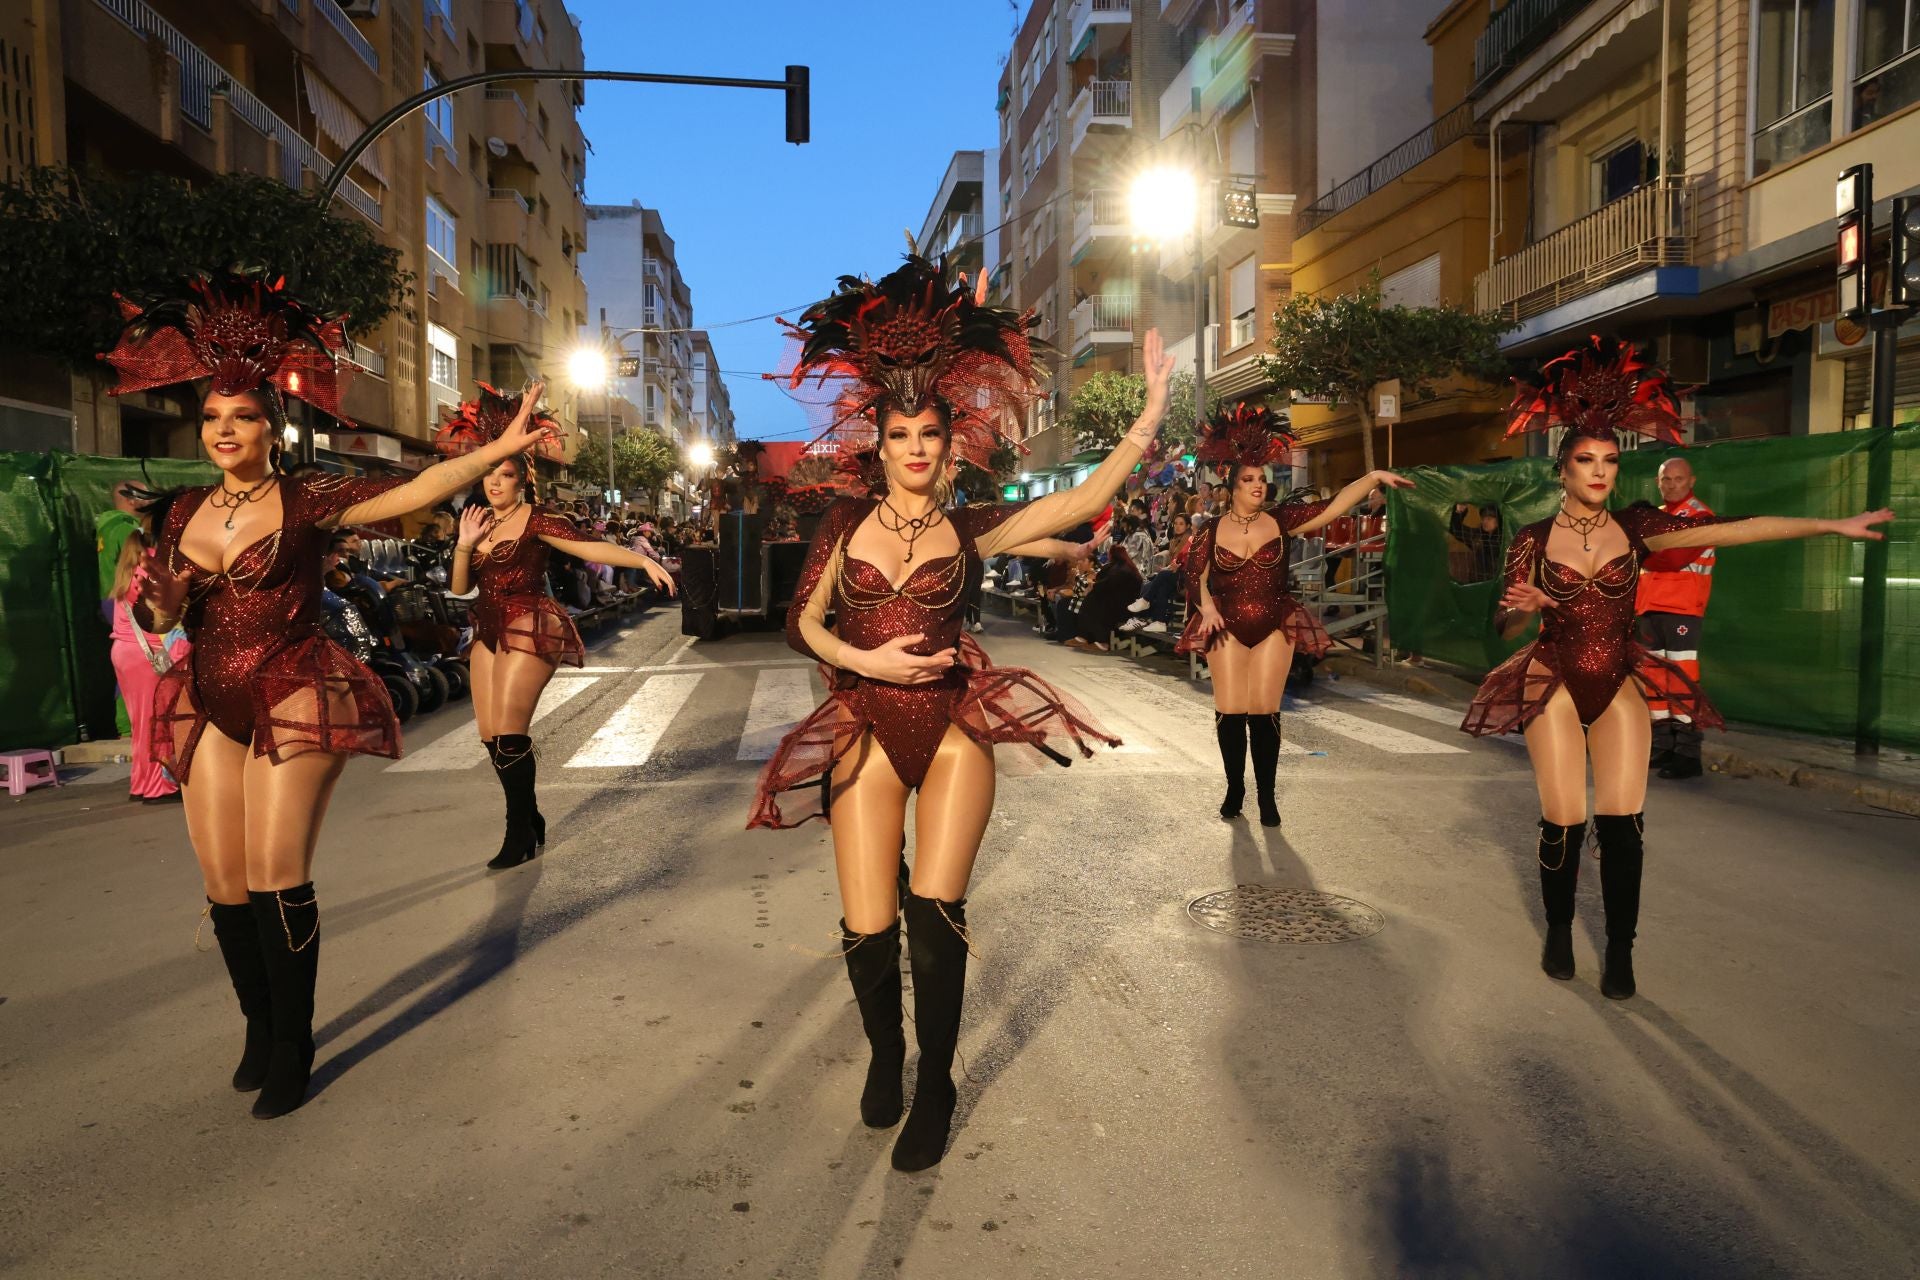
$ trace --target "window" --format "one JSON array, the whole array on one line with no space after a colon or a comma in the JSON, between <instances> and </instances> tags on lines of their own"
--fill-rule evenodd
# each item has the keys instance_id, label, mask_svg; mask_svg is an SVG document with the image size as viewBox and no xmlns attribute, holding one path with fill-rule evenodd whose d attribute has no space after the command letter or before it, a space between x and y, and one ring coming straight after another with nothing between
<instances>
[{"instance_id":1,"label":"window","mask_svg":"<svg viewBox=\"0 0 1920 1280\"><path fill-rule=\"evenodd\" d=\"M454 31L451 12L452 0L423 0L423 24L430 33L436 19L450 36Z\"/></svg>"},{"instance_id":2,"label":"window","mask_svg":"<svg viewBox=\"0 0 1920 1280\"><path fill-rule=\"evenodd\" d=\"M1244 177L1256 176L1258 172L1256 119L1254 110L1250 108L1241 113L1232 125L1229 140L1229 170L1234 175Z\"/></svg>"},{"instance_id":3,"label":"window","mask_svg":"<svg viewBox=\"0 0 1920 1280\"><path fill-rule=\"evenodd\" d=\"M548 201L544 197L540 197L539 201L538 214L540 222L544 225L549 223L551 211L551 207Z\"/></svg>"},{"instance_id":4,"label":"window","mask_svg":"<svg viewBox=\"0 0 1920 1280\"><path fill-rule=\"evenodd\" d=\"M1253 341L1256 327L1257 293L1256 263L1253 254L1231 267L1229 278L1229 293L1232 318L1228 344L1228 348L1237 348Z\"/></svg>"},{"instance_id":5,"label":"window","mask_svg":"<svg viewBox=\"0 0 1920 1280\"><path fill-rule=\"evenodd\" d=\"M537 109L537 130L540 137L544 139L548 134L550 123L549 114L543 106Z\"/></svg>"},{"instance_id":6,"label":"window","mask_svg":"<svg viewBox=\"0 0 1920 1280\"><path fill-rule=\"evenodd\" d=\"M457 225L453 215L434 196L428 195L425 200L426 245L452 270L457 259Z\"/></svg>"},{"instance_id":7,"label":"window","mask_svg":"<svg viewBox=\"0 0 1920 1280\"><path fill-rule=\"evenodd\" d=\"M1853 103L1853 126L1859 128L1920 99L1920 0L1860 0L1856 80Z\"/></svg>"},{"instance_id":8,"label":"window","mask_svg":"<svg viewBox=\"0 0 1920 1280\"><path fill-rule=\"evenodd\" d=\"M1434 254L1386 277L1381 283L1381 306L1405 308L1436 307L1440 305L1440 254Z\"/></svg>"},{"instance_id":9,"label":"window","mask_svg":"<svg viewBox=\"0 0 1920 1280\"><path fill-rule=\"evenodd\" d=\"M431 358L430 367L430 381L440 386L451 389L456 388L460 385L458 370L458 339L451 331L437 324L429 322L427 332Z\"/></svg>"},{"instance_id":10,"label":"window","mask_svg":"<svg viewBox=\"0 0 1920 1280\"><path fill-rule=\"evenodd\" d=\"M1835 0L1757 0L1753 170L1757 176L1829 142L1832 131L1832 76Z\"/></svg>"},{"instance_id":11,"label":"window","mask_svg":"<svg viewBox=\"0 0 1920 1280\"><path fill-rule=\"evenodd\" d=\"M422 109L426 124L427 157L430 163L436 148L445 152L451 160L455 157L452 140L455 130L453 97L449 96L431 100ZM432 90L442 82L429 64L423 72L423 90Z\"/></svg>"},{"instance_id":12,"label":"window","mask_svg":"<svg viewBox=\"0 0 1920 1280\"><path fill-rule=\"evenodd\" d=\"M1648 153L1644 143L1635 139L1606 152L1593 161L1593 207L1598 207L1621 197L1642 185L1646 175Z\"/></svg>"}]
</instances>

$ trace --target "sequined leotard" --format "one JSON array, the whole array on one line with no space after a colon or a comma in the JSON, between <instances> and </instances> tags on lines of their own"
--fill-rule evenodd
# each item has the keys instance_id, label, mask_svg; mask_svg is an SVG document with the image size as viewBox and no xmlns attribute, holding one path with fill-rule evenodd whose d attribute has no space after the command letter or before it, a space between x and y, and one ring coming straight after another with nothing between
<instances>
[{"instance_id":1,"label":"sequined leotard","mask_svg":"<svg viewBox=\"0 0 1920 1280\"><path fill-rule=\"evenodd\" d=\"M1725 517L1685 518L1639 504L1611 513L1629 539L1629 549L1588 577L1546 555L1552 518L1520 529L1508 550L1504 578L1506 587L1534 583L1558 604L1541 612L1540 634L1485 677L1461 727L1477 737L1524 729L1561 686L1568 690L1582 724L1588 726L1607 710L1626 679L1636 679L1644 694L1660 693L1677 714L1689 714L1696 725L1718 728L1724 723L1696 682L1673 663L1650 652L1635 638L1634 605L1641 565L1651 553L1644 539L1702 523L1728 523ZM1665 673L1656 683L1654 671Z\"/></svg>"},{"instance_id":2,"label":"sequined leotard","mask_svg":"<svg viewBox=\"0 0 1920 1280\"><path fill-rule=\"evenodd\" d=\"M781 741L761 776L749 827L786 828L826 814L826 786L836 761L870 732L884 749L901 781L918 788L950 724L983 743L1025 743L1066 764L1070 759L1045 745L1050 737L1066 736L1083 755L1092 755L1092 741L1118 747L1120 740L1103 731L1070 699L1028 669L993 666L963 627L963 608L970 584L978 583L983 568L975 541L1019 509L1015 506L972 505L949 512L960 541L960 552L919 563L897 591L877 567L847 553L847 542L876 504L868 499L839 499L824 515L811 544L787 621L789 644L809 657L817 657L801 635L798 621L829 565L835 569L832 604L838 638L860 649L876 648L895 636L922 633L926 639L909 651L925 656L951 650L956 662L944 680L909 687L869 679L822 663L828 698ZM818 785L805 811L782 812L781 793Z\"/></svg>"},{"instance_id":3,"label":"sequined leotard","mask_svg":"<svg viewBox=\"0 0 1920 1280\"><path fill-rule=\"evenodd\" d=\"M1244 558L1216 543L1221 520L1213 520L1192 539L1184 567L1188 599L1193 606L1175 651L1182 654L1211 647L1228 636L1251 649L1277 631L1285 631L1298 651L1319 658L1329 650L1332 641L1320 621L1289 593L1288 539L1292 530L1319 516L1329 505L1328 501L1286 503L1266 509L1280 527L1280 534ZM1203 643L1200 605L1202 576L1213 602L1225 624L1224 632Z\"/></svg>"},{"instance_id":4,"label":"sequined leotard","mask_svg":"<svg viewBox=\"0 0 1920 1280\"><path fill-rule=\"evenodd\" d=\"M173 500L166 513L155 553L172 572L188 578L188 593L182 621L193 647L189 657L160 678L151 730L152 753L182 784L188 780L193 754L208 725L276 762L304 750L399 756L399 726L383 683L320 630L322 562L333 516L406 482L401 479L350 477L314 472L283 476L280 481L281 528L243 549L223 572L189 560L180 547L182 532L216 486L188 489Z\"/></svg>"},{"instance_id":5,"label":"sequined leotard","mask_svg":"<svg viewBox=\"0 0 1920 1280\"><path fill-rule=\"evenodd\" d=\"M543 537L576 540L581 536L569 520L536 507L529 513L526 526L517 538L495 542L484 554L475 552L471 565L479 593L472 606L473 639L495 652L510 651L533 653L552 662L581 666L585 652L578 630L567 611L547 594L548 549Z\"/></svg>"}]
</instances>

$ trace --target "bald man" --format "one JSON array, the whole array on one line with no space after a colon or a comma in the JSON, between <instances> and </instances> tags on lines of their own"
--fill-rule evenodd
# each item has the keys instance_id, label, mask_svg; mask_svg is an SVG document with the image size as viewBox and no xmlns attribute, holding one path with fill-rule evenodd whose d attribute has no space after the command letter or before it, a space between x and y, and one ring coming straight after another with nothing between
<instances>
[{"instance_id":1,"label":"bald man","mask_svg":"<svg viewBox=\"0 0 1920 1280\"><path fill-rule=\"evenodd\" d=\"M1710 548L1672 550L1651 554L1642 566L1636 602L1640 640L1648 649L1674 663L1696 683L1699 679L1698 646L1712 582L1716 551ZM1701 731L1684 712L1679 712L1656 690L1647 700L1653 719L1653 748L1651 766L1665 779L1695 778L1701 776ZM1687 459L1673 456L1662 463L1657 475L1665 512L1694 519L1714 514L1694 495L1695 475Z\"/></svg>"}]
</instances>

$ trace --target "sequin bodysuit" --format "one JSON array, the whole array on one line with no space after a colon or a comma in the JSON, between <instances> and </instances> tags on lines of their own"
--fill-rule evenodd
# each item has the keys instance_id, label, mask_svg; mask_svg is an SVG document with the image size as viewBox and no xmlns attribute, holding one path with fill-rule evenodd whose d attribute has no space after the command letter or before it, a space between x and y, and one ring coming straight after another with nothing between
<instances>
[{"instance_id":1,"label":"sequin bodysuit","mask_svg":"<svg viewBox=\"0 0 1920 1280\"><path fill-rule=\"evenodd\" d=\"M1252 649L1277 631L1285 631L1298 651L1317 658L1326 654L1332 642L1320 620L1289 593L1288 540L1293 530L1322 514L1328 501L1284 503L1267 509L1281 532L1244 559L1216 541L1223 517L1211 521L1192 540L1184 567L1190 611L1187 624L1175 647L1180 654L1203 650L1230 638ZM1203 642L1200 603L1203 576L1207 591L1226 626L1223 632Z\"/></svg>"},{"instance_id":2,"label":"sequin bodysuit","mask_svg":"<svg viewBox=\"0 0 1920 1280\"><path fill-rule=\"evenodd\" d=\"M190 489L178 495L167 510L154 554L189 585L181 622L194 646L186 661L161 676L151 728L152 752L182 784L188 780L193 754L208 725L276 762L305 749L397 757L401 744L398 724L382 681L321 632L322 562L333 516L406 482L401 479L350 477L310 471L280 478L281 524L276 531L242 549L223 572L187 558L179 543L188 523L217 486Z\"/></svg>"},{"instance_id":3,"label":"sequin bodysuit","mask_svg":"<svg viewBox=\"0 0 1920 1280\"><path fill-rule=\"evenodd\" d=\"M1590 726L1608 707L1629 677L1639 682L1644 696L1659 692L1673 708L1703 727L1723 727L1723 722L1698 685L1675 664L1648 651L1635 637L1634 605L1641 565L1651 553L1645 539L1700 523L1728 523L1727 517L1685 518L1640 503L1610 514L1627 536L1629 549L1602 566L1590 577L1546 555L1553 519L1525 526L1515 536L1506 556L1504 586L1536 584L1557 606L1541 610L1540 634L1488 675L1470 705L1462 729L1478 737L1525 729L1562 685L1567 689L1583 726Z\"/></svg>"},{"instance_id":4,"label":"sequin bodysuit","mask_svg":"<svg viewBox=\"0 0 1920 1280\"><path fill-rule=\"evenodd\" d=\"M543 537L578 541L581 535L569 520L537 507L529 512L526 525L518 537L494 542L485 553L475 551L470 566L478 592L471 608L474 640L494 652L511 651L533 653L549 661L582 666L585 646L569 613L547 593L549 549Z\"/></svg>"},{"instance_id":5,"label":"sequin bodysuit","mask_svg":"<svg viewBox=\"0 0 1920 1280\"><path fill-rule=\"evenodd\" d=\"M949 512L960 541L960 552L918 563L897 590L877 567L848 553L846 544L876 504L868 499L840 499L824 514L808 552L788 620L789 644L816 659L798 624L824 573L833 567L832 609L838 638L857 649L873 649L898 636L919 633L926 637L909 651L924 656L951 651L956 661L940 681L908 687L875 680L821 663L829 694L823 703L783 739L761 775L750 827L785 828L826 814L826 786L836 761L871 731L903 783L918 788L950 724L982 743L1022 743L1036 747L1064 765L1070 758L1046 746L1048 738L1065 736L1084 755L1092 755L1092 742L1120 745L1069 698L1028 669L993 666L963 626L963 606L970 584L978 583L983 568L975 542L1019 508L981 504ZM782 812L781 794L818 785L817 799L804 811Z\"/></svg>"}]
</instances>

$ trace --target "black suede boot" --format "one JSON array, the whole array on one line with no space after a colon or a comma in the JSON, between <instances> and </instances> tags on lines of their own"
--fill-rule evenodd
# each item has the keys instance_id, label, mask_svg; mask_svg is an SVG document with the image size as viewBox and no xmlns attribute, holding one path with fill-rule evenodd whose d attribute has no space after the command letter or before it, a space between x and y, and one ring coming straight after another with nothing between
<instances>
[{"instance_id":1,"label":"black suede boot","mask_svg":"<svg viewBox=\"0 0 1920 1280\"><path fill-rule=\"evenodd\" d=\"M1247 716L1243 714L1215 712L1216 734L1222 758L1227 790L1219 811L1222 818L1230 820L1240 815L1245 793L1244 776L1248 742Z\"/></svg>"},{"instance_id":2,"label":"black suede boot","mask_svg":"<svg viewBox=\"0 0 1920 1280\"><path fill-rule=\"evenodd\" d=\"M1538 853L1541 887L1547 930L1541 961L1542 970L1555 979L1571 980L1576 972L1571 931L1575 910L1575 899L1585 823L1563 826L1549 822L1543 818L1540 822Z\"/></svg>"},{"instance_id":3,"label":"black suede boot","mask_svg":"<svg viewBox=\"0 0 1920 1280\"><path fill-rule=\"evenodd\" d=\"M236 1091L251 1092L260 1089L266 1076L272 1045L271 997L266 966L251 903L224 904L208 901L214 933L242 1012L246 1020L245 1044L241 1060L231 1078Z\"/></svg>"},{"instance_id":4,"label":"black suede boot","mask_svg":"<svg viewBox=\"0 0 1920 1280\"><path fill-rule=\"evenodd\" d=\"M898 922L878 934L864 935L852 931L841 921L844 959L871 1053L869 1066L860 1104L862 1120L869 1128L888 1128L900 1120L904 1107L902 1077L906 1049L902 1026L902 991L900 969L900 930Z\"/></svg>"},{"instance_id":5,"label":"black suede boot","mask_svg":"<svg viewBox=\"0 0 1920 1280\"><path fill-rule=\"evenodd\" d=\"M506 801L506 827L500 852L486 864L489 870L503 870L518 866L536 856L540 846L535 821L535 791L536 763L530 735L503 735L493 740L491 755Z\"/></svg>"},{"instance_id":6,"label":"black suede boot","mask_svg":"<svg viewBox=\"0 0 1920 1280\"><path fill-rule=\"evenodd\" d=\"M1279 711L1269 713L1250 713L1245 717L1261 824L1270 828L1282 825L1275 797L1275 779L1281 743Z\"/></svg>"},{"instance_id":7,"label":"black suede boot","mask_svg":"<svg viewBox=\"0 0 1920 1280\"><path fill-rule=\"evenodd\" d=\"M950 1075L959 1032L968 957L964 901L944 902L908 893L903 904L915 997L914 1022L920 1055L914 1100L892 1154L892 1167L902 1171L921 1171L942 1161L958 1096Z\"/></svg>"},{"instance_id":8,"label":"black suede boot","mask_svg":"<svg viewBox=\"0 0 1920 1280\"><path fill-rule=\"evenodd\" d=\"M251 1112L255 1118L274 1118L293 1111L305 1101L315 1050L312 1034L315 986L320 945L319 912L312 882L286 890L248 893L271 992L272 1048L266 1075Z\"/></svg>"},{"instance_id":9,"label":"black suede boot","mask_svg":"<svg viewBox=\"0 0 1920 1280\"><path fill-rule=\"evenodd\" d=\"M1600 866L1607 941L1601 991L1608 998L1619 1000L1631 998L1637 991L1632 962L1632 948L1636 933L1644 859L1642 814L1626 815L1596 815L1594 821L1600 847Z\"/></svg>"}]
</instances>

